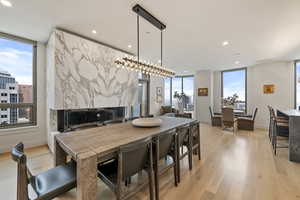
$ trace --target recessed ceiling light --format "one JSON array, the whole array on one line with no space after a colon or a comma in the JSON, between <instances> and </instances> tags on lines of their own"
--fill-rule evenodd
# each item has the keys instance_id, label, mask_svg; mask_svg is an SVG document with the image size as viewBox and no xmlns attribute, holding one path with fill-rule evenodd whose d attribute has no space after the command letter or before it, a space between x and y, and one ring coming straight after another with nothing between
<instances>
[{"instance_id":1,"label":"recessed ceiling light","mask_svg":"<svg viewBox=\"0 0 300 200\"><path fill-rule=\"evenodd\" d=\"M235 61L235 64L240 64L240 62L239 61Z\"/></svg>"},{"instance_id":2,"label":"recessed ceiling light","mask_svg":"<svg viewBox=\"0 0 300 200\"><path fill-rule=\"evenodd\" d=\"M97 31L96 30L92 30L93 35L94 34L97 34Z\"/></svg>"},{"instance_id":3,"label":"recessed ceiling light","mask_svg":"<svg viewBox=\"0 0 300 200\"><path fill-rule=\"evenodd\" d=\"M6 0L2 0L0 1L2 5L8 7L12 7L12 3L10 1Z\"/></svg>"},{"instance_id":4,"label":"recessed ceiling light","mask_svg":"<svg viewBox=\"0 0 300 200\"><path fill-rule=\"evenodd\" d=\"M187 73L189 71L185 70L184 73Z\"/></svg>"},{"instance_id":5,"label":"recessed ceiling light","mask_svg":"<svg viewBox=\"0 0 300 200\"><path fill-rule=\"evenodd\" d=\"M229 41L224 41L222 44L222 46L226 46L229 45Z\"/></svg>"},{"instance_id":6,"label":"recessed ceiling light","mask_svg":"<svg viewBox=\"0 0 300 200\"><path fill-rule=\"evenodd\" d=\"M132 47L131 43L130 45L129 43L128 48L131 49Z\"/></svg>"},{"instance_id":7,"label":"recessed ceiling light","mask_svg":"<svg viewBox=\"0 0 300 200\"><path fill-rule=\"evenodd\" d=\"M158 63L161 63L161 60L158 60Z\"/></svg>"}]
</instances>

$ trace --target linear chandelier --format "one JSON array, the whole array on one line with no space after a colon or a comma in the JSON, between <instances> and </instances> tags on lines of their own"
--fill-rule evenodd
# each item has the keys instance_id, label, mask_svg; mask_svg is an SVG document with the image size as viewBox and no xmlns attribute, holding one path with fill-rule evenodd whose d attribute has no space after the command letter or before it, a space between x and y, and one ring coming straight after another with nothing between
<instances>
[{"instance_id":1,"label":"linear chandelier","mask_svg":"<svg viewBox=\"0 0 300 200\"><path fill-rule=\"evenodd\" d=\"M140 72L144 74L149 75L165 77L175 77L176 72L163 66L163 44L163 31L166 27L166 25L165 25L138 4L136 4L132 9L133 11L137 13L137 57L127 57L119 58L114 62L116 63L118 68L120 67L125 68L132 71ZM140 39L139 34L140 36L139 21L139 16L143 17L145 19L160 30L161 32L161 53L160 66L149 62L143 61L140 60Z\"/></svg>"}]
</instances>

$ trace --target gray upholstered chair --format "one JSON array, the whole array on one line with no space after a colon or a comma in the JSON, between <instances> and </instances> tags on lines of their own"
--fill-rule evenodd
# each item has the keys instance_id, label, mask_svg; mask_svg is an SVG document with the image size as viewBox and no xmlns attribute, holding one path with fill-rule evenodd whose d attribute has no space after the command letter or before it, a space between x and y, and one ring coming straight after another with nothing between
<instances>
[{"instance_id":1,"label":"gray upholstered chair","mask_svg":"<svg viewBox=\"0 0 300 200\"><path fill-rule=\"evenodd\" d=\"M30 199L28 192L28 185L30 184L35 192L37 196L36 200L50 200L76 187L76 163L73 161L69 162L68 164L55 167L48 170L32 176L32 174L27 166L27 158L24 152L24 147L23 143L19 143L12 149L11 154L13 160L17 162L17 200L26 200Z\"/></svg>"},{"instance_id":2,"label":"gray upholstered chair","mask_svg":"<svg viewBox=\"0 0 300 200\"><path fill-rule=\"evenodd\" d=\"M122 182L128 181L132 176L144 170L148 172L148 178L150 195L150 199L152 200L154 199L153 188L153 162L152 141L151 137L145 139L125 145L120 147L118 151L118 158L114 160L103 165L104 164L98 164L98 177L115 193L118 200L122 199L126 199L130 197L142 189L146 184L139 184L135 189L128 192L122 192Z\"/></svg>"},{"instance_id":3,"label":"gray upholstered chair","mask_svg":"<svg viewBox=\"0 0 300 200\"><path fill-rule=\"evenodd\" d=\"M259 108L255 108L253 113L254 114L250 116L252 117L238 117L238 129L245 130L252 130L253 132L254 128L254 124L258 109Z\"/></svg>"},{"instance_id":4,"label":"gray upholstered chair","mask_svg":"<svg viewBox=\"0 0 300 200\"><path fill-rule=\"evenodd\" d=\"M233 128L233 131L235 131L237 123L237 118L235 118L234 113L234 112L233 108L227 107L223 107L222 110L222 124L223 128Z\"/></svg>"},{"instance_id":5,"label":"gray upholstered chair","mask_svg":"<svg viewBox=\"0 0 300 200\"><path fill-rule=\"evenodd\" d=\"M188 124L177 128L176 133L177 131L177 159L178 163L177 165L178 173L177 171L178 179L178 183L180 183L180 178L181 180L180 174L181 176L180 169L180 159L181 161L184 157L188 156L189 164L189 168L191 171L192 167L192 153L191 142L192 142L191 138L190 129L190 125ZM183 147L186 147L187 151L183 152Z\"/></svg>"},{"instance_id":6,"label":"gray upholstered chair","mask_svg":"<svg viewBox=\"0 0 300 200\"><path fill-rule=\"evenodd\" d=\"M161 134L155 137L154 138L154 168L155 188L156 200L159 200L159 176L166 172L170 169L173 168L174 172L174 178L175 186L177 186L177 155L177 149L176 130L174 129ZM159 162L164 159L165 159L165 163ZM162 165L158 164L162 163Z\"/></svg>"},{"instance_id":7,"label":"gray upholstered chair","mask_svg":"<svg viewBox=\"0 0 300 200\"><path fill-rule=\"evenodd\" d=\"M212 126L220 126L221 128L222 124L222 115L213 113L212 110L211 106L209 106L209 110L211 118L211 122Z\"/></svg>"}]
</instances>

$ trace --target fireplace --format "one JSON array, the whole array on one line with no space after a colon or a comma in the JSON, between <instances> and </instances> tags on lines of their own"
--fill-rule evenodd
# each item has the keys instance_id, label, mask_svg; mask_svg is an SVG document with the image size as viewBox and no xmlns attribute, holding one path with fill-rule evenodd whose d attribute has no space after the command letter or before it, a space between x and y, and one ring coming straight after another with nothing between
<instances>
[{"instance_id":1,"label":"fireplace","mask_svg":"<svg viewBox=\"0 0 300 200\"><path fill-rule=\"evenodd\" d=\"M109 108L89 109L85 109L63 110L57 110L57 130L60 132L64 132L74 130L81 128L84 128L98 126L102 126L105 121L109 121L113 120L124 119L125 117L125 107L117 107L113 108Z\"/></svg>"}]
</instances>

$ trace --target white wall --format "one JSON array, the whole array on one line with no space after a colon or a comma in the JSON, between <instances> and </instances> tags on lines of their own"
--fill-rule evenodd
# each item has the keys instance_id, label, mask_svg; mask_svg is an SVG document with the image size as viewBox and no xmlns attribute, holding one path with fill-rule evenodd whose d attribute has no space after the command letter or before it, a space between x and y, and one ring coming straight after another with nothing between
<instances>
[{"instance_id":1,"label":"white wall","mask_svg":"<svg viewBox=\"0 0 300 200\"><path fill-rule=\"evenodd\" d=\"M44 44L39 43L37 49L37 126L31 127L19 128L0 130L0 153L6 152L10 151L11 147L17 143L23 141L25 148L35 146L46 144L46 98L46 67L45 54L46 52Z\"/></svg>"},{"instance_id":2,"label":"white wall","mask_svg":"<svg viewBox=\"0 0 300 200\"><path fill-rule=\"evenodd\" d=\"M213 82L213 72L209 70L204 70L200 71L197 71L194 78L194 94L195 100L195 113L196 119L203 123L210 123L210 119L209 108L213 103L214 88L213 87L214 83ZM198 88L208 88L208 96L198 96Z\"/></svg>"},{"instance_id":3,"label":"white wall","mask_svg":"<svg viewBox=\"0 0 300 200\"><path fill-rule=\"evenodd\" d=\"M294 62L277 62L275 63L263 64L252 66L247 68L247 109L249 114L251 114L256 106L258 108L258 112L255 124L255 128L267 128L269 121L269 113L266 105L270 105L277 109L277 108L284 109L294 109ZM214 111L218 112L220 111L221 93L221 72L217 71L214 74ZM275 94L263 94L263 84L275 84Z\"/></svg>"},{"instance_id":4,"label":"white wall","mask_svg":"<svg viewBox=\"0 0 300 200\"><path fill-rule=\"evenodd\" d=\"M251 113L254 108L258 106L258 114L256 120L256 127L261 128L267 128L269 121L269 113L266 105L270 105L276 109L278 108L283 109L292 109L294 106L294 62L277 62L279 63L263 64L254 66L248 68L247 76L248 80L247 79L248 86L247 97L248 101L247 106L248 112ZM274 94L263 94L263 84L275 84L275 90Z\"/></svg>"},{"instance_id":5,"label":"white wall","mask_svg":"<svg viewBox=\"0 0 300 200\"><path fill-rule=\"evenodd\" d=\"M159 77L151 77L150 82L150 114L159 115L159 112L161 107L164 103L164 79ZM156 89L157 87L161 87L162 89L162 102L160 103L157 102L156 97Z\"/></svg>"}]
</instances>

